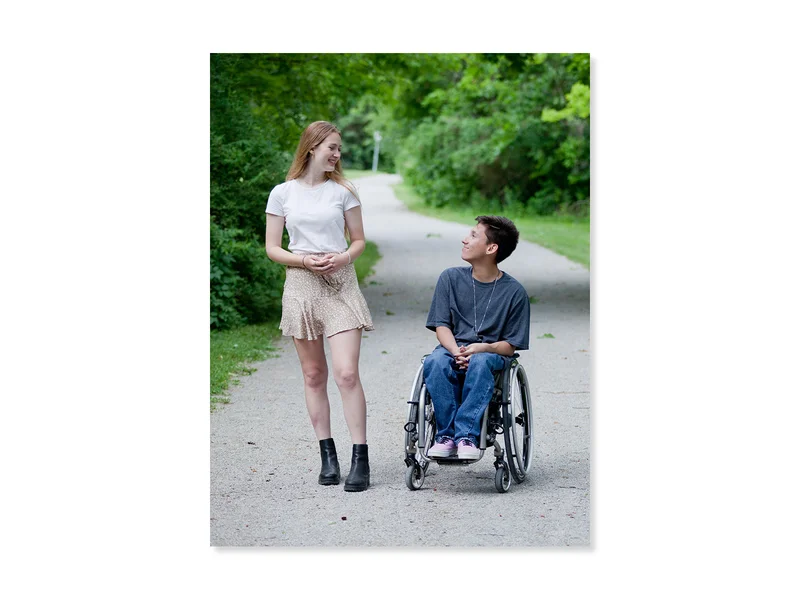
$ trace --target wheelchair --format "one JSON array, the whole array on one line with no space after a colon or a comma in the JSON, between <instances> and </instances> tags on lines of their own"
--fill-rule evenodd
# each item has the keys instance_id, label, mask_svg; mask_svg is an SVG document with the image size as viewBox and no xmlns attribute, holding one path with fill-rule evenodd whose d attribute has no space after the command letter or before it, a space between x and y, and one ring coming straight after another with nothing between
<instances>
[{"instance_id":1,"label":"wheelchair","mask_svg":"<svg viewBox=\"0 0 800 600\"><path fill-rule=\"evenodd\" d=\"M410 490L420 490L428 468L433 461L440 465L463 465L480 461L488 447L494 447L495 487L499 493L507 493L512 478L518 484L522 483L529 472L532 460L534 437L531 393L524 368L518 361L519 353L506 358L504 369L495 373L495 385L493 395L483 415L479 442L480 456L476 459L460 459L456 456L445 458L431 457L427 455L436 435L436 424L432 400L425 384L422 363L417 371L408 402L408 416L404 426L405 436L405 483ZM497 438L502 435L504 443L502 448ZM420 362L425 362L426 354Z\"/></svg>"}]
</instances>

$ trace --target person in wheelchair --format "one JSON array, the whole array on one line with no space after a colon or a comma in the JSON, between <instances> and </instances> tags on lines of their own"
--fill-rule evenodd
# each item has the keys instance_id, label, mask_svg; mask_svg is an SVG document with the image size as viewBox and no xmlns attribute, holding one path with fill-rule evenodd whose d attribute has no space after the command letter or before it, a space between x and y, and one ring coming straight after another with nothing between
<instances>
[{"instance_id":1,"label":"person in wheelchair","mask_svg":"<svg viewBox=\"0 0 800 600\"><path fill-rule=\"evenodd\" d=\"M428 451L428 457L477 460L481 455L478 445L482 416L492 397L494 386L494 372L503 370L506 360L518 350L529 349L530 303L525 288L510 275L500 270L497 265L510 255L518 245L519 233L512 220L498 216L477 216L477 223L462 241L461 258L471 266L448 268L439 276L426 323L428 329L435 331L439 345L425 359L423 367L424 378L433 403L437 432L435 443Z\"/></svg>"}]
</instances>

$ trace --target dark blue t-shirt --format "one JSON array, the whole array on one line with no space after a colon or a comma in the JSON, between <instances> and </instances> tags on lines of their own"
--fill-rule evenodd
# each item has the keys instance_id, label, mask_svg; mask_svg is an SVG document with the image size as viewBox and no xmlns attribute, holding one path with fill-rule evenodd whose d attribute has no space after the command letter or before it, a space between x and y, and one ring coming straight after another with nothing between
<instances>
[{"instance_id":1,"label":"dark blue t-shirt","mask_svg":"<svg viewBox=\"0 0 800 600\"><path fill-rule=\"evenodd\" d=\"M525 350L529 348L530 304L525 288L516 280L504 271L493 290L494 282L485 283L472 279L472 267L453 267L445 270L440 276L435 289L426 325L428 329L435 331L437 326L445 326L451 329L458 344L466 345L480 341L490 343L506 341L518 350Z\"/></svg>"}]
</instances>

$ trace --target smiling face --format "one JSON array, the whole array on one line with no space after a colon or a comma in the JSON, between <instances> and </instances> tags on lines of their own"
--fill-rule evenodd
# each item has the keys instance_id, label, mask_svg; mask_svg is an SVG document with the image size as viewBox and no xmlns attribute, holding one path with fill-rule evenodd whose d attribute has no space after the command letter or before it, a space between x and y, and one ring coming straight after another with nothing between
<instances>
[{"instance_id":1,"label":"smiling face","mask_svg":"<svg viewBox=\"0 0 800 600\"><path fill-rule=\"evenodd\" d=\"M486 226L479 222L468 234L462 241L461 258L471 264L485 259L492 260L497 251L497 244L490 243L486 235Z\"/></svg>"},{"instance_id":2,"label":"smiling face","mask_svg":"<svg viewBox=\"0 0 800 600\"><path fill-rule=\"evenodd\" d=\"M311 159L310 164L311 168L317 171L329 172L334 171L337 162L340 160L342 147L340 134L333 132L325 138L326 139L311 150Z\"/></svg>"}]
</instances>

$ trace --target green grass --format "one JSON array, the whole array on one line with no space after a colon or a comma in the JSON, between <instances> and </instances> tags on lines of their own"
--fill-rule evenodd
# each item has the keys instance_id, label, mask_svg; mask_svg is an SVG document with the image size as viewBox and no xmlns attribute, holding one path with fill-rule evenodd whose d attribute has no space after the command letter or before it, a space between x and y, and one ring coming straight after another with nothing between
<instances>
[{"instance_id":1,"label":"green grass","mask_svg":"<svg viewBox=\"0 0 800 600\"><path fill-rule=\"evenodd\" d=\"M357 179L362 177L371 176L377 174L387 174L386 172L379 170L374 174L370 168L370 170L348 169L343 170L345 178L350 179Z\"/></svg>"},{"instance_id":2,"label":"green grass","mask_svg":"<svg viewBox=\"0 0 800 600\"><path fill-rule=\"evenodd\" d=\"M507 213L503 215L513 220L519 231L522 239L538 244L589 268L590 264L590 219L586 217L544 216L521 216ZM396 196L413 211L428 216L471 226L475 224L475 218L480 213L469 207L448 207L436 208L428 205L405 183L393 185Z\"/></svg>"},{"instance_id":3,"label":"green grass","mask_svg":"<svg viewBox=\"0 0 800 600\"><path fill-rule=\"evenodd\" d=\"M281 335L277 321L272 323L249 325L228 330L210 332L210 385L211 409L214 410L218 404L228 404L227 392L230 385L239 384L239 377L249 375L256 370L248 365L275 356L274 341ZM373 267L381 257L376 243L367 241L365 250L354 264L359 283L374 273Z\"/></svg>"},{"instance_id":4,"label":"green grass","mask_svg":"<svg viewBox=\"0 0 800 600\"><path fill-rule=\"evenodd\" d=\"M275 322L244 326L224 331L212 331L210 335L210 389L212 410L218 403L228 403L226 392L230 384L237 384L239 376L248 375L254 371L246 364L264 360L276 352L272 342L280 333Z\"/></svg>"},{"instance_id":5,"label":"green grass","mask_svg":"<svg viewBox=\"0 0 800 600\"><path fill-rule=\"evenodd\" d=\"M366 241L366 246L364 251L355 262L354 265L359 283L364 283L362 281L374 273L374 266L382 256L379 251L377 246L374 242Z\"/></svg>"}]
</instances>

